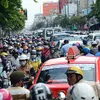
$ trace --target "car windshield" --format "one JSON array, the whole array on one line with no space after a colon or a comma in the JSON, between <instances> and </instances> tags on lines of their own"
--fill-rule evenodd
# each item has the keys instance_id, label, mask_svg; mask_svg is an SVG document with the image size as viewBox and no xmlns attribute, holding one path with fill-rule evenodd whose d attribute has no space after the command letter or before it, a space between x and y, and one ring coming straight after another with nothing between
<instances>
[{"instance_id":1,"label":"car windshield","mask_svg":"<svg viewBox=\"0 0 100 100\"><path fill-rule=\"evenodd\" d=\"M54 33L57 32L61 32L61 29L54 29Z\"/></svg>"},{"instance_id":2,"label":"car windshield","mask_svg":"<svg viewBox=\"0 0 100 100\"><path fill-rule=\"evenodd\" d=\"M51 37L53 33L53 30L46 30L46 35L47 37Z\"/></svg>"},{"instance_id":3,"label":"car windshield","mask_svg":"<svg viewBox=\"0 0 100 100\"><path fill-rule=\"evenodd\" d=\"M94 39L93 38L93 35L88 35L87 39L88 38L90 40Z\"/></svg>"},{"instance_id":4,"label":"car windshield","mask_svg":"<svg viewBox=\"0 0 100 100\"><path fill-rule=\"evenodd\" d=\"M53 83L67 83L67 79L66 72L69 66L79 66L83 69L84 73L84 79L90 81L95 81L95 64L64 64L60 65L55 65L47 66L43 67L43 68L38 79L37 84L39 82L48 83L46 84Z\"/></svg>"},{"instance_id":5,"label":"car windshield","mask_svg":"<svg viewBox=\"0 0 100 100\"><path fill-rule=\"evenodd\" d=\"M100 39L100 35L97 36L96 37L95 35L94 40L99 39Z\"/></svg>"},{"instance_id":6,"label":"car windshield","mask_svg":"<svg viewBox=\"0 0 100 100\"><path fill-rule=\"evenodd\" d=\"M70 41L81 41L81 38L77 36L71 36L66 38Z\"/></svg>"},{"instance_id":7,"label":"car windshield","mask_svg":"<svg viewBox=\"0 0 100 100\"><path fill-rule=\"evenodd\" d=\"M65 37L66 39L68 35L58 35L54 36L54 41L58 41L64 39Z\"/></svg>"}]
</instances>

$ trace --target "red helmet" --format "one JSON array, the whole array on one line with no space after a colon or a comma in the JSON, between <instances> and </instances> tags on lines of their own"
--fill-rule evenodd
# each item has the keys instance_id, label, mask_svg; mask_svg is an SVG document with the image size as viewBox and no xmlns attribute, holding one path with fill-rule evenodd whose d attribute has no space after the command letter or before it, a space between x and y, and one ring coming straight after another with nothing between
<instances>
[{"instance_id":1,"label":"red helmet","mask_svg":"<svg viewBox=\"0 0 100 100\"><path fill-rule=\"evenodd\" d=\"M9 93L7 89L0 89L0 100L13 100L12 97L12 95L10 93L10 91Z\"/></svg>"}]
</instances>

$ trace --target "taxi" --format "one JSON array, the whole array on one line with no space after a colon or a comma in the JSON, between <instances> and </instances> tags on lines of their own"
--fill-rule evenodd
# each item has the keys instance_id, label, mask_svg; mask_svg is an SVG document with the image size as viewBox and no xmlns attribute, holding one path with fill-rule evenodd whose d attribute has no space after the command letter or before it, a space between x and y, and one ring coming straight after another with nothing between
<instances>
[{"instance_id":1,"label":"taxi","mask_svg":"<svg viewBox=\"0 0 100 100\"><path fill-rule=\"evenodd\" d=\"M78 66L82 68L84 72L84 79L89 81L93 81L100 82L100 59L99 57L91 56L93 57L85 56L80 55L80 51L78 50L76 46L74 46L69 49L68 54L66 57L57 58L55 59L51 59L45 62L40 68L34 80L34 82L30 89L37 83L41 82L47 84L47 85L51 90L53 94L53 97L57 97L59 92L62 92L66 94L64 95L67 95L67 91L69 87L69 85L67 81L67 79L66 72L69 67L74 66Z\"/></svg>"}]
</instances>

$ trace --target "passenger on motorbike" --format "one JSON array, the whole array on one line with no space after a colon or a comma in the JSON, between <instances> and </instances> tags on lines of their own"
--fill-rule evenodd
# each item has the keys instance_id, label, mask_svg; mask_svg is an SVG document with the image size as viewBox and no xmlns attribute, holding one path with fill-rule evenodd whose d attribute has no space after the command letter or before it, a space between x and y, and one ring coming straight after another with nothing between
<instances>
[{"instance_id":1,"label":"passenger on motorbike","mask_svg":"<svg viewBox=\"0 0 100 100\"><path fill-rule=\"evenodd\" d=\"M23 72L21 71L14 71L10 76L11 83L12 87L6 89L12 94L13 100L29 100L30 92L28 89L24 88L23 87L23 79L25 76Z\"/></svg>"},{"instance_id":2,"label":"passenger on motorbike","mask_svg":"<svg viewBox=\"0 0 100 100\"><path fill-rule=\"evenodd\" d=\"M52 100L53 98L51 90L50 90L46 84L42 83L37 83L32 89L30 93L30 100Z\"/></svg>"}]
</instances>

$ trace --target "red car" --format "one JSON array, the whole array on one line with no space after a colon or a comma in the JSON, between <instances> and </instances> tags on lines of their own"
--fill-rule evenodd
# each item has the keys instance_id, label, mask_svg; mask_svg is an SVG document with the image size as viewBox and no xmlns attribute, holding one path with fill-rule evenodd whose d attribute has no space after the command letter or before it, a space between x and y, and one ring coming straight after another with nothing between
<instances>
[{"instance_id":1,"label":"red car","mask_svg":"<svg viewBox=\"0 0 100 100\"><path fill-rule=\"evenodd\" d=\"M42 82L42 83L46 83L51 90L53 94L54 97L57 97L59 92L61 92L61 91L65 93L65 95L67 95L67 91L69 87L69 85L67 81L66 70L67 72L68 67L75 66L79 66L83 69L84 73L84 79L90 81L94 81L99 82L100 80L100 59L99 57L91 56L93 57L85 56L80 56L78 55L79 53L78 49L75 47L71 47L69 50L68 55L65 57L58 58L54 59L51 59L45 62L40 68L34 80L34 82L30 89L37 83Z\"/></svg>"}]
</instances>

